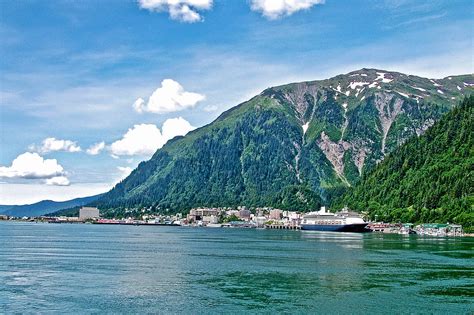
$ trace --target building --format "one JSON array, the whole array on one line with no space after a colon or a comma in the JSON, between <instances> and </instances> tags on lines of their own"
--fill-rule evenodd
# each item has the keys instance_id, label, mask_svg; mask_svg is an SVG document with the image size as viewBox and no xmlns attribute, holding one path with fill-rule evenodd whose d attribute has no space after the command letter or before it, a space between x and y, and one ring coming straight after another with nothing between
<instances>
[{"instance_id":1,"label":"building","mask_svg":"<svg viewBox=\"0 0 474 315\"><path fill-rule=\"evenodd\" d=\"M264 227L265 223L269 220L264 216L255 216L253 219L254 223L255 222L257 227Z\"/></svg>"},{"instance_id":2,"label":"building","mask_svg":"<svg viewBox=\"0 0 474 315\"><path fill-rule=\"evenodd\" d=\"M211 216L203 216L202 218L202 222L204 223L217 224L219 220L219 217L214 215L209 215Z\"/></svg>"},{"instance_id":3,"label":"building","mask_svg":"<svg viewBox=\"0 0 474 315\"><path fill-rule=\"evenodd\" d=\"M82 207L79 212L79 219L81 220L85 220L95 218L99 218L99 209L95 207Z\"/></svg>"},{"instance_id":4,"label":"building","mask_svg":"<svg viewBox=\"0 0 474 315\"><path fill-rule=\"evenodd\" d=\"M226 216L228 217L233 216L233 215L238 217L239 211L234 209L229 209L231 210L227 210L225 213Z\"/></svg>"},{"instance_id":5,"label":"building","mask_svg":"<svg viewBox=\"0 0 474 315\"><path fill-rule=\"evenodd\" d=\"M239 210L239 211L237 215L240 219L249 221L251 215L251 211L250 211L246 209L243 209Z\"/></svg>"},{"instance_id":6,"label":"building","mask_svg":"<svg viewBox=\"0 0 474 315\"><path fill-rule=\"evenodd\" d=\"M191 209L189 215L188 213L187 220L190 221L194 221L194 222L203 220L203 217L218 216L219 216L220 210L215 208L199 208L195 209Z\"/></svg>"},{"instance_id":7,"label":"building","mask_svg":"<svg viewBox=\"0 0 474 315\"><path fill-rule=\"evenodd\" d=\"M292 225L299 225L302 218L302 216L300 213L292 211L284 211L283 214L283 218L285 218L287 222L291 224Z\"/></svg>"},{"instance_id":8,"label":"building","mask_svg":"<svg viewBox=\"0 0 474 315\"><path fill-rule=\"evenodd\" d=\"M282 216L282 211L278 209L274 209L270 211L270 215L269 218L273 220L280 220Z\"/></svg>"}]
</instances>

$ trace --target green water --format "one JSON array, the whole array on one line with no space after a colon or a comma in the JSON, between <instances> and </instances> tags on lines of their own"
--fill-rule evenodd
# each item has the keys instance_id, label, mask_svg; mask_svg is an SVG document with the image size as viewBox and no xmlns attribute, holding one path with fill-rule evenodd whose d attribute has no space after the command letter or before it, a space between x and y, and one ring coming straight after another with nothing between
<instances>
[{"instance_id":1,"label":"green water","mask_svg":"<svg viewBox=\"0 0 474 315\"><path fill-rule=\"evenodd\" d=\"M230 313L349 313L353 314L382 313L409 313L470 314L474 313L474 238L434 238L411 236L244 229L224 229L173 227L119 226L18 223L0 222L0 313Z\"/></svg>"}]
</instances>

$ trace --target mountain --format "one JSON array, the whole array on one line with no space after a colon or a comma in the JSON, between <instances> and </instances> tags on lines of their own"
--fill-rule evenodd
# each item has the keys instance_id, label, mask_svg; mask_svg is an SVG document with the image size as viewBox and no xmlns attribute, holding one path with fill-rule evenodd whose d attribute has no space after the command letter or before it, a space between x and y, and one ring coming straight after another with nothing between
<instances>
[{"instance_id":1,"label":"mountain","mask_svg":"<svg viewBox=\"0 0 474 315\"><path fill-rule=\"evenodd\" d=\"M325 80L296 83L269 88L251 99L223 113L212 123L189 133L184 137L176 137L155 153L149 161L143 162L124 180L103 196L97 203L100 208L116 214L126 208L150 207L157 210L181 211L197 206L273 206L285 209L306 210L313 209L322 202L327 204L336 195L358 181L361 175L382 160L384 156L413 136L421 134L466 95L474 91L474 75L453 76L437 80L374 69L362 69Z\"/></svg>"},{"instance_id":2,"label":"mountain","mask_svg":"<svg viewBox=\"0 0 474 315\"><path fill-rule=\"evenodd\" d=\"M58 202L50 200L44 200L33 204L23 205L0 205L0 214L4 214L10 216L21 217L25 216L30 217L45 215L45 214L60 210L85 205L95 201L103 195L101 194L98 195L74 199L66 201Z\"/></svg>"},{"instance_id":3,"label":"mountain","mask_svg":"<svg viewBox=\"0 0 474 315\"><path fill-rule=\"evenodd\" d=\"M353 209L368 210L371 218L388 222L435 222L444 223L448 222L461 223L467 230L474 231L474 96L471 96L437 122L421 136L412 138L400 147L396 149L371 171L353 188L335 203L341 205L347 205Z\"/></svg>"}]
</instances>

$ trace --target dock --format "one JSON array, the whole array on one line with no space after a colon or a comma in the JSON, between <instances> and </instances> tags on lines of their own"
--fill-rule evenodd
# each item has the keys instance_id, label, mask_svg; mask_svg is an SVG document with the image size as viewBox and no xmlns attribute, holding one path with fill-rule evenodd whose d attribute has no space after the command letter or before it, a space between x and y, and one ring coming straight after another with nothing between
<instances>
[{"instance_id":1,"label":"dock","mask_svg":"<svg viewBox=\"0 0 474 315\"><path fill-rule=\"evenodd\" d=\"M265 228L270 229L288 230L299 230L302 228L298 225L290 225L276 224L273 224L269 225L265 225Z\"/></svg>"}]
</instances>

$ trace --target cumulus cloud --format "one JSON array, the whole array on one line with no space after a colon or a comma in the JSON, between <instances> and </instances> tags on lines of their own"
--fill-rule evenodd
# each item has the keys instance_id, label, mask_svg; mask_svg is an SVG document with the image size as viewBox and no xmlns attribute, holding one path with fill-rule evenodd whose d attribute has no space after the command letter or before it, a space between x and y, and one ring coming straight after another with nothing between
<instances>
[{"instance_id":1,"label":"cumulus cloud","mask_svg":"<svg viewBox=\"0 0 474 315\"><path fill-rule=\"evenodd\" d=\"M70 182L66 176L57 176L45 180L45 182L47 185L60 186L69 186L70 184Z\"/></svg>"},{"instance_id":2,"label":"cumulus cloud","mask_svg":"<svg viewBox=\"0 0 474 315\"><path fill-rule=\"evenodd\" d=\"M168 119L163 123L162 128L162 134L164 142L163 145L169 140L177 136L182 136L186 135L189 131L191 131L195 129L188 121L181 117L176 118Z\"/></svg>"},{"instance_id":3,"label":"cumulus cloud","mask_svg":"<svg viewBox=\"0 0 474 315\"><path fill-rule=\"evenodd\" d=\"M65 172L62 166L58 163L56 159L44 159L37 153L25 152L14 159L10 167L4 166L0 166L0 177L13 178L42 179L51 179L58 176L64 176Z\"/></svg>"},{"instance_id":4,"label":"cumulus cloud","mask_svg":"<svg viewBox=\"0 0 474 315\"><path fill-rule=\"evenodd\" d=\"M162 146L162 134L156 125L150 124L142 124L136 125L127 131L123 138L111 144L110 150L114 156L127 155L148 155L153 153L158 147Z\"/></svg>"},{"instance_id":5,"label":"cumulus cloud","mask_svg":"<svg viewBox=\"0 0 474 315\"><path fill-rule=\"evenodd\" d=\"M135 155L150 155L160 148L169 140L177 136L183 136L195 128L187 121L181 117L168 119L164 122L161 131L155 124L143 124L135 125L127 131L121 139L111 144L109 148L111 155L116 157L126 155L130 156Z\"/></svg>"},{"instance_id":6,"label":"cumulus cloud","mask_svg":"<svg viewBox=\"0 0 474 315\"><path fill-rule=\"evenodd\" d=\"M142 98L138 98L133 104L133 108L138 112L166 113L180 111L194 106L199 102L205 99L205 96L197 93L189 92L185 91L183 87L177 82L171 79L166 79L161 82L161 87L157 88L149 98L147 104Z\"/></svg>"},{"instance_id":7,"label":"cumulus cloud","mask_svg":"<svg viewBox=\"0 0 474 315\"><path fill-rule=\"evenodd\" d=\"M181 22L192 23L202 21L203 19L199 12L203 10L209 10L212 6L214 0L138 0L139 7L150 11L163 12L168 12L171 18L171 19L181 21Z\"/></svg>"},{"instance_id":8,"label":"cumulus cloud","mask_svg":"<svg viewBox=\"0 0 474 315\"><path fill-rule=\"evenodd\" d=\"M75 141L58 139L51 137L43 140L40 146L32 145L28 148L32 150L32 151L36 151L43 154L55 151L76 152L80 152L81 150L80 145L79 147Z\"/></svg>"},{"instance_id":9,"label":"cumulus cloud","mask_svg":"<svg viewBox=\"0 0 474 315\"><path fill-rule=\"evenodd\" d=\"M146 108L146 104L144 99L140 97L134 102L132 106L135 110L136 111L140 113L144 111Z\"/></svg>"},{"instance_id":10,"label":"cumulus cloud","mask_svg":"<svg viewBox=\"0 0 474 315\"><path fill-rule=\"evenodd\" d=\"M98 155L105 147L105 142L102 141L102 142L97 143L90 146L86 151L87 154L92 155Z\"/></svg>"},{"instance_id":11,"label":"cumulus cloud","mask_svg":"<svg viewBox=\"0 0 474 315\"><path fill-rule=\"evenodd\" d=\"M277 19L283 16L288 16L298 11L302 10L306 10L317 4L323 4L326 0L251 0L251 8L252 10L260 13L267 18L272 20Z\"/></svg>"}]
</instances>

